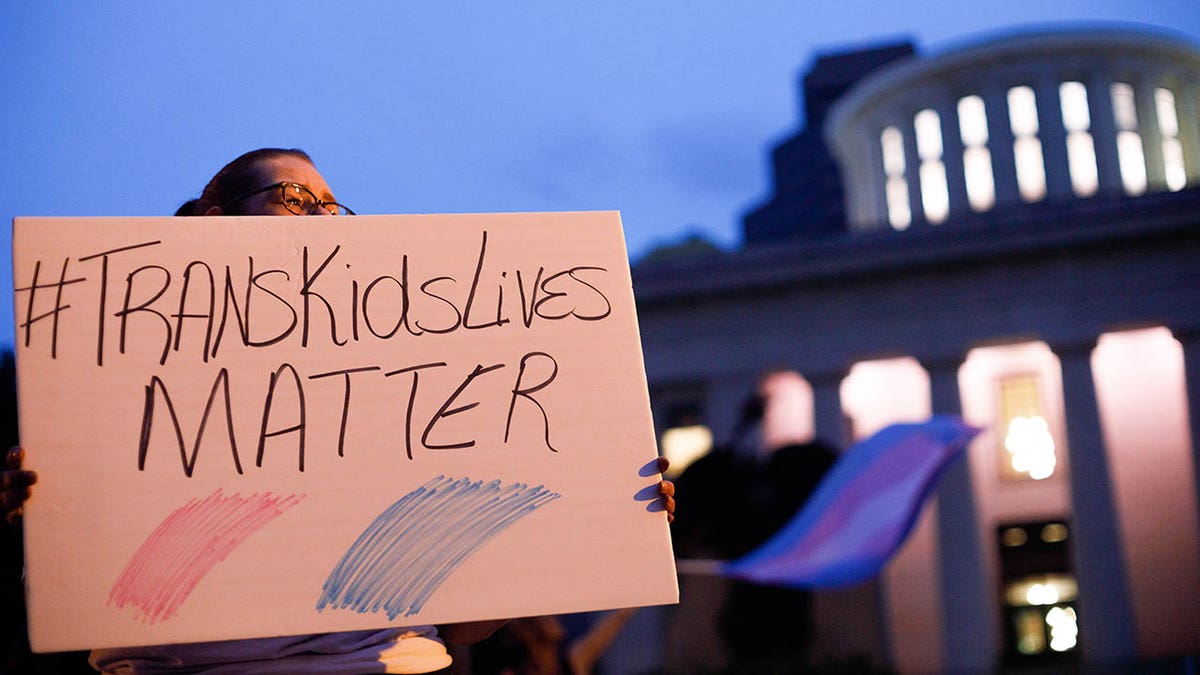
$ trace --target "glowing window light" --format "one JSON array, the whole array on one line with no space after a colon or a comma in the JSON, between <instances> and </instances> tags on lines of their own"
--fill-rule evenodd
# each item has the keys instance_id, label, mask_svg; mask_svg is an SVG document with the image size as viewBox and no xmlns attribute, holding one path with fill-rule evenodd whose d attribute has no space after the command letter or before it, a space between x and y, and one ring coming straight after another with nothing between
<instances>
[{"instance_id":1,"label":"glowing window light","mask_svg":"<svg viewBox=\"0 0 1200 675\"><path fill-rule=\"evenodd\" d=\"M885 174L889 176L902 175L906 167L904 154L902 133L895 127L886 127L881 134L881 142Z\"/></svg>"},{"instance_id":2,"label":"glowing window light","mask_svg":"<svg viewBox=\"0 0 1200 675\"><path fill-rule=\"evenodd\" d=\"M922 197L922 205L926 218L930 223L937 224L945 221L948 216L949 208L949 200L945 167L941 161L927 161L922 163L920 170L920 177Z\"/></svg>"},{"instance_id":3,"label":"glowing window light","mask_svg":"<svg viewBox=\"0 0 1200 675\"><path fill-rule=\"evenodd\" d=\"M903 143L903 136L898 128L890 126L882 131L880 137L884 168L886 177L885 196L888 212L889 224L896 230L905 230L911 224L911 212L907 182L904 176L906 166Z\"/></svg>"},{"instance_id":4,"label":"glowing window light","mask_svg":"<svg viewBox=\"0 0 1200 675\"><path fill-rule=\"evenodd\" d=\"M713 444L713 436L708 427L701 425L690 425L668 429L662 434L661 443L663 454L670 462L669 475L676 476L692 463L709 452Z\"/></svg>"},{"instance_id":5,"label":"glowing window light","mask_svg":"<svg viewBox=\"0 0 1200 675\"><path fill-rule=\"evenodd\" d=\"M1117 128L1117 150L1120 173L1125 191L1128 195L1135 196L1145 193L1147 186L1147 177L1144 151L1141 136L1138 129L1136 108L1133 87L1127 83L1118 82L1111 84L1111 93L1115 124Z\"/></svg>"},{"instance_id":6,"label":"glowing window light","mask_svg":"<svg viewBox=\"0 0 1200 675\"><path fill-rule=\"evenodd\" d=\"M897 230L905 230L911 223L911 212L908 199L908 187L906 181L894 178L887 181L886 192L890 224Z\"/></svg>"},{"instance_id":7,"label":"glowing window light","mask_svg":"<svg viewBox=\"0 0 1200 675\"><path fill-rule=\"evenodd\" d=\"M1123 185L1127 194L1134 196L1145 194L1147 187L1147 178L1143 146L1141 136L1135 131L1119 131L1117 137L1118 158Z\"/></svg>"},{"instance_id":8,"label":"glowing window light","mask_svg":"<svg viewBox=\"0 0 1200 675\"><path fill-rule=\"evenodd\" d=\"M1069 534L1067 526L1062 523L1049 523L1043 527L1040 533L1041 540L1046 543L1058 543L1064 541L1068 538Z\"/></svg>"},{"instance_id":9,"label":"glowing window light","mask_svg":"<svg viewBox=\"0 0 1200 675\"><path fill-rule=\"evenodd\" d=\"M963 161L965 183L969 205L976 213L990 209L995 204L995 189L990 152L987 147L988 136L986 110L982 98L976 95L960 98L957 106L960 134L964 146Z\"/></svg>"},{"instance_id":10,"label":"glowing window light","mask_svg":"<svg viewBox=\"0 0 1200 675\"><path fill-rule=\"evenodd\" d=\"M1041 480L1052 476L1056 465L1055 445L1045 419L1041 417L1022 417L1018 416L1010 420L1004 442L1005 447L1011 455L1010 459L1013 470L1019 473L1023 473L1036 480Z\"/></svg>"},{"instance_id":11,"label":"glowing window light","mask_svg":"<svg viewBox=\"0 0 1200 675\"><path fill-rule=\"evenodd\" d=\"M923 160L940 160L943 152L940 118L937 112L931 109L924 109L917 114L914 119L914 125L918 155Z\"/></svg>"},{"instance_id":12,"label":"glowing window light","mask_svg":"<svg viewBox=\"0 0 1200 675\"><path fill-rule=\"evenodd\" d=\"M1119 130L1137 130L1137 115L1133 88L1129 83L1115 82L1110 86L1115 124Z\"/></svg>"},{"instance_id":13,"label":"glowing window light","mask_svg":"<svg viewBox=\"0 0 1200 675\"><path fill-rule=\"evenodd\" d=\"M940 118L937 112L931 109L921 110L915 117L914 124L918 154L921 161L919 175L923 210L927 221L934 224L940 223L946 220L949 210L949 200L945 168L942 159L943 147Z\"/></svg>"},{"instance_id":14,"label":"glowing window light","mask_svg":"<svg viewBox=\"0 0 1200 675\"><path fill-rule=\"evenodd\" d=\"M1043 480L1053 475L1056 467L1056 454L1055 442L1047 421L1042 414L1038 376L1030 374L1017 374L1004 377L999 384L1000 419L998 426L1002 431L1003 451L1002 474L1009 478Z\"/></svg>"},{"instance_id":15,"label":"glowing window light","mask_svg":"<svg viewBox=\"0 0 1200 675\"><path fill-rule=\"evenodd\" d=\"M1026 593L1026 602L1031 605L1051 605L1056 604L1059 600L1059 594L1057 589L1054 585L1034 583L1030 586Z\"/></svg>"},{"instance_id":16,"label":"glowing window light","mask_svg":"<svg viewBox=\"0 0 1200 675\"><path fill-rule=\"evenodd\" d=\"M1067 134L1068 168L1073 190L1077 196L1084 197L1095 194L1098 189L1098 172L1094 144L1090 132L1090 118L1085 85L1079 82L1069 81L1061 83L1059 88L1061 113Z\"/></svg>"},{"instance_id":17,"label":"glowing window light","mask_svg":"<svg viewBox=\"0 0 1200 675\"><path fill-rule=\"evenodd\" d=\"M1186 183L1182 146L1178 138L1163 138L1164 175L1168 189L1172 191L1182 190Z\"/></svg>"},{"instance_id":18,"label":"glowing window light","mask_svg":"<svg viewBox=\"0 0 1200 675\"><path fill-rule=\"evenodd\" d=\"M1045 620L1050 629L1050 649L1059 652L1066 652L1076 647L1078 635L1078 626L1076 614L1073 608L1067 607L1055 607L1048 611Z\"/></svg>"},{"instance_id":19,"label":"glowing window light","mask_svg":"<svg viewBox=\"0 0 1200 675\"><path fill-rule=\"evenodd\" d=\"M1155 88L1155 102L1159 128L1162 139L1162 151L1164 163L1164 175L1168 189L1173 192L1183 189L1187 181L1182 146L1178 137L1178 123L1174 93L1170 90L1165 88Z\"/></svg>"},{"instance_id":20,"label":"glowing window light","mask_svg":"<svg viewBox=\"0 0 1200 675\"><path fill-rule=\"evenodd\" d=\"M1002 541L1005 546L1014 548L1022 546L1028 542L1028 535L1024 528L1018 527L1014 527L1004 530L1002 536Z\"/></svg>"},{"instance_id":21,"label":"glowing window light","mask_svg":"<svg viewBox=\"0 0 1200 675\"><path fill-rule=\"evenodd\" d=\"M1037 606L1047 606L1075 601L1078 597L1078 584L1072 575L1056 573L1052 574L1037 575L1010 582L1005 587L1005 602L1010 607Z\"/></svg>"},{"instance_id":22,"label":"glowing window light","mask_svg":"<svg viewBox=\"0 0 1200 675\"><path fill-rule=\"evenodd\" d=\"M989 137L988 134L985 104L980 96L972 95L961 98L958 102L957 107L960 129L960 134L964 145L981 145L987 143Z\"/></svg>"},{"instance_id":23,"label":"glowing window light","mask_svg":"<svg viewBox=\"0 0 1200 675\"><path fill-rule=\"evenodd\" d=\"M1026 610L1018 613L1015 618L1017 634L1018 634L1017 649L1024 655L1035 655L1044 652L1046 648L1046 642L1045 638L1046 626L1044 617L1040 610Z\"/></svg>"},{"instance_id":24,"label":"glowing window light","mask_svg":"<svg viewBox=\"0 0 1200 675\"><path fill-rule=\"evenodd\" d=\"M1037 136L1039 128L1037 118L1036 98L1032 88L1023 85L1009 89L1007 93L1010 127L1014 136L1014 155L1019 191L1023 199L1028 202L1037 202L1046 196L1046 177L1041 144Z\"/></svg>"},{"instance_id":25,"label":"glowing window light","mask_svg":"<svg viewBox=\"0 0 1200 675\"><path fill-rule=\"evenodd\" d=\"M1156 110L1160 132L1165 136L1174 137L1178 135L1178 124L1175 106L1175 99L1172 91L1165 88L1155 88L1155 97Z\"/></svg>"},{"instance_id":26,"label":"glowing window light","mask_svg":"<svg viewBox=\"0 0 1200 675\"><path fill-rule=\"evenodd\" d=\"M1039 130L1037 115L1036 98L1033 90L1030 86L1021 85L1009 89L1007 93L1007 101L1009 109L1010 127L1014 136L1036 135Z\"/></svg>"}]
</instances>

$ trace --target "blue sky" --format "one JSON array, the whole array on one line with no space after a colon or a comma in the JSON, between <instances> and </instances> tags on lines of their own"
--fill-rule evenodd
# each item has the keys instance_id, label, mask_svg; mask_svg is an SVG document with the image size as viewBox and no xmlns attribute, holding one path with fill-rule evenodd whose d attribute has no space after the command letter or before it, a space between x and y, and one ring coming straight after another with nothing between
<instances>
[{"instance_id":1,"label":"blue sky","mask_svg":"<svg viewBox=\"0 0 1200 675\"><path fill-rule=\"evenodd\" d=\"M741 214L769 194L768 149L801 125L798 81L817 53L908 37L926 54L999 30L1061 22L1131 21L1172 30L1200 43L1200 12L1194 0L1022 0L983 2L840 0L731 2L668 0L458 2L439 0L342 2L266 1L14 2L0 4L0 223L19 215L168 215L228 160L248 149L265 146L303 147L311 153L340 200L362 213L402 213L619 209L632 257L695 230L726 247L738 244ZM10 260L0 260L0 345L12 345Z\"/></svg>"}]
</instances>

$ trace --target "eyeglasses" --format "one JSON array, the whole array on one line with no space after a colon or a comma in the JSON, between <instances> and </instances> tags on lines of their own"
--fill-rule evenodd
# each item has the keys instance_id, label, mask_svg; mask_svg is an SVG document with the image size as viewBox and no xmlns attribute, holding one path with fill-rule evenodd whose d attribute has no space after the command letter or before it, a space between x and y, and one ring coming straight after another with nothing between
<instances>
[{"instance_id":1,"label":"eyeglasses","mask_svg":"<svg viewBox=\"0 0 1200 675\"><path fill-rule=\"evenodd\" d=\"M312 215L322 210L334 216L355 215L353 211L344 205L334 201L321 200L306 186L292 182L280 182L243 193L230 200L222 207L223 209L254 195L275 190L279 190L281 203L291 214L303 216Z\"/></svg>"}]
</instances>

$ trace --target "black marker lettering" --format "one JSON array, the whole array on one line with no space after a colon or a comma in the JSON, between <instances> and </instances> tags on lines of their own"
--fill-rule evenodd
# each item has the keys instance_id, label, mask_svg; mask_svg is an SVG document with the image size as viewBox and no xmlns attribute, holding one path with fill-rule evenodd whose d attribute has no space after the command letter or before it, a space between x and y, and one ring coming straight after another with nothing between
<instances>
[{"instance_id":1,"label":"black marker lettering","mask_svg":"<svg viewBox=\"0 0 1200 675\"><path fill-rule=\"evenodd\" d=\"M352 339L356 342L360 341L359 330L359 287L357 279L351 279L351 333ZM351 266L347 265L347 270Z\"/></svg>"},{"instance_id":2,"label":"black marker lettering","mask_svg":"<svg viewBox=\"0 0 1200 675\"><path fill-rule=\"evenodd\" d=\"M530 297L526 297L522 276L519 269L516 273L519 292L521 296L522 306L522 318L526 329L531 326L536 310L538 303L538 292L542 283L542 276L544 272L544 267L539 267L532 286Z\"/></svg>"},{"instance_id":3,"label":"black marker lettering","mask_svg":"<svg viewBox=\"0 0 1200 675\"><path fill-rule=\"evenodd\" d=\"M428 423L421 438L423 446L428 449L457 449L473 447L475 443L474 439L456 443L430 445L428 439L436 423L442 418L467 411L478 406L478 402L474 402L451 409L450 407L457 398L476 377L498 369L504 367L502 363L485 367L480 364L470 373L458 387L445 401Z\"/></svg>"},{"instance_id":4,"label":"black marker lettering","mask_svg":"<svg viewBox=\"0 0 1200 675\"><path fill-rule=\"evenodd\" d=\"M586 315L582 315L577 312L573 312L574 316L582 320L589 321L601 320L609 316L612 310L611 304L603 292L593 285L579 278L577 272L584 270L591 270L607 272L606 268L590 266L576 266L566 272L570 277L579 283L589 288L593 291L604 301L605 307L604 311L598 314Z\"/></svg>"},{"instance_id":5,"label":"black marker lettering","mask_svg":"<svg viewBox=\"0 0 1200 675\"><path fill-rule=\"evenodd\" d=\"M63 290L68 285L84 281L85 278L66 279L69 262L69 258L64 258L58 282L41 285L38 283L40 272L41 260L37 261L34 267L33 278L29 286L14 289L15 292L29 292L26 308L26 319L17 327L25 329L24 339L26 348L30 345L32 325L46 318L51 317L51 358L57 358L57 345L61 312L71 307L63 304ZM56 287L54 305L52 309L37 316L33 315L37 289Z\"/></svg>"},{"instance_id":6,"label":"black marker lettering","mask_svg":"<svg viewBox=\"0 0 1200 675\"><path fill-rule=\"evenodd\" d=\"M481 245L476 267L465 307L462 326L467 329L478 329L501 325L508 323L508 319L502 318L500 306L498 302L496 319L488 323L478 324L470 324L471 311L475 300L486 255L487 241L487 230L482 233Z\"/></svg>"},{"instance_id":7,"label":"black marker lettering","mask_svg":"<svg viewBox=\"0 0 1200 675\"><path fill-rule=\"evenodd\" d=\"M548 415L540 402L533 398L532 394L548 386L556 377L558 370L557 361L550 355L543 352L530 352L523 356L520 362L518 376L513 389L506 423L504 441L508 442L515 405L518 397L526 398L538 408L542 415L545 426L545 441L548 448L554 452L558 452L550 443L550 425ZM522 384L527 363L534 356L548 358L553 367L553 369L548 377L541 383L523 388Z\"/></svg>"},{"instance_id":8,"label":"black marker lettering","mask_svg":"<svg viewBox=\"0 0 1200 675\"><path fill-rule=\"evenodd\" d=\"M308 347L310 320L310 297L316 297L324 305L329 316L331 340L334 345L341 346L346 345L346 340L339 340L337 335L336 314L333 308L325 297L311 290L313 285L340 250L340 245L337 245L310 277L309 270L309 251L307 245L303 249L303 283L300 293L303 298L303 307L304 317L301 346Z\"/></svg>"},{"instance_id":9,"label":"black marker lettering","mask_svg":"<svg viewBox=\"0 0 1200 675\"><path fill-rule=\"evenodd\" d=\"M305 437L306 433L305 399L302 381L294 367L284 362L271 375L264 405L256 459L256 466L261 468L265 449L266 438L292 433L298 433L298 461L299 471L304 472ZM274 406L274 397L279 378L286 371L290 372L295 385L296 397L295 405L298 421L295 425L273 431L268 432L269 419Z\"/></svg>"},{"instance_id":10,"label":"black marker lettering","mask_svg":"<svg viewBox=\"0 0 1200 675\"><path fill-rule=\"evenodd\" d=\"M79 258L79 262L84 262L97 258L101 258L101 277L99 287L99 293L97 331L97 366L103 366L105 325L108 272L108 257L113 254L160 244L162 242L157 240L139 244L131 245L109 250Z\"/></svg>"},{"instance_id":11,"label":"black marker lettering","mask_svg":"<svg viewBox=\"0 0 1200 675\"><path fill-rule=\"evenodd\" d=\"M408 459L413 459L412 444L412 420L415 401L418 389L419 370L434 367L443 367L447 365L444 361L417 365L385 373L386 378L408 372L413 372L412 383L406 410L405 423L405 439L406 451Z\"/></svg>"},{"instance_id":12,"label":"black marker lettering","mask_svg":"<svg viewBox=\"0 0 1200 675\"><path fill-rule=\"evenodd\" d=\"M344 456L344 442L347 425L351 399L351 382L350 375L355 373L381 370L379 366L366 366L357 368L334 371L311 375L308 379L316 379L338 375L344 375L344 393L338 440L338 457Z\"/></svg>"},{"instance_id":13,"label":"black marker lettering","mask_svg":"<svg viewBox=\"0 0 1200 675\"><path fill-rule=\"evenodd\" d=\"M382 276L375 279L369 284L363 293L363 318L369 332L377 338L386 339L393 337L406 322L409 308L409 302L406 283L391 276ZM390 281L400 288L401 294L401 312L391 329L383 333L377 331L371 319L371 314L369 310L369 302L371 294L382 281Z\"/></svg>"},{"instance_id":14,"label":"black marker lettering","mask_svg":"<svg viewBox=\"0 0 1200 675\"><path fill-rule=\"evenodd\" d=\"M237 474L243 473L238 454L233 424L228 371L222 367L214 380L193 444L190 457L187 453L180 423L169 394L161 378L154 376L145 388L144 406L138 452L138 470L144 471L151 435L156 402L155 390L161 391L175 434L185 475L190 478L192 476L200 445L218 389L222 390L224 402L224 412L230 447Z\"/></svg>"},{"instance_id":15,"label":"black marker lettering","mask_svg":"<svg viewBox=\"0 0 1200 675\"><path fill-rule=\"evenodd\" d=\"M170 322L165 315L149 307L164 294L171 282L170 272L166 268L156 265L147 265L136 269L127 276L125 297L122 309L113 315L121 319L119 350L121 354L126 354L126 339L128 318L130 314L139 313L148 313L158 317L162 323L166 333L159 361L160 365L165 363L172 343L171 336L172 331ZM130 299L132 294L135 278L147 270L157 270L164 275L161 287L147 300L135 307L130 305Z\"/></svg>"},{"instance_id":16,"label":"black marker lettering","mask_svg":"<svg viewBox=\"0 0 1200 675\"><path fill-rule=\"evenodd\" d=\"M285 299L260 283L260 279L269 275L282 274L285 280L291 280L286 271L277 269L266 270L257 274L253 273L253 258L249 259L250 268L249 283L247 288L245 313L246 323L245 333L246 337L246 345L254 347L261 347L273 345L285 339L292 333L298 322L297 312ZM275 336L262 340L255 340L251 338L250 307L251 287L259 289L280 302L291 313L291 320L289 325Z\"/></svg>"},{"instance_id":17,"label":"black marker lettering","mask_svg":"<svg viewBox=\"0 0 1200 675\"><path fill-rule=\"evenodd\" d=\"M452 323L444 328L430 328L423 325L418 321L414 321L414 325L422 331L437 334L449 333L455 330L461 326L463 321L462 314L450 299L437 294L429 290L429 287L438 282L450 281L454 281L453 277L443 276L438 276L425 281L420 288L421 292L428 297L435 299L444 303L450 307L454 314L454 319Z\"/></svg>"},{"instance_id":18,"label":"black marker lettering","mask_svg":"<svg viewBox=\"0 0 1200 675\"><path fill-rule=\"evenodd\" d=\"M548 288L553 282L567 273L565 272L558 272L547 277L543 280L540 286L544 296L535 302L533 306L534 310L538 317L549 320L556 320L561 319L571 314L571 310L569 309L558 314L551 314L542 309L542 306L549 302L569 295L564 291L554 291Z\"/></svg>"},{"instance_id":19,"label":"black marker lettering","mask_svg":"<svg viewBox=\"0 0 1200 675\"><path fill-rule=\"evenodd\" d=\"M215 280L212 270L206 263L199 261L193 261L185 268L179 302L179 308L177 313L173 315L176 319L175 332L175 338L173 348L175 352L179 352L183 333L184 318L191 319L198 318L207 319L204 348L202 352L203 361L208 362L208 353L211 343L213 332L215 316ZM195 266L207 273L208 308L206 314L190 314L185 311L189 294L192 271Z\"/></svg>"},{"instance_id":20,"label":"black marker lettering","mask_svg":"<svg viewBox=\"0 0 1200 675\"><path fill-rule=\"evenodd\" d=\"M225 283L224 287L222 315L221 320L216 332L216 336L212 344L212 357L216 357L222 340L232 304L233 314L237 322L239 337L243 345L248 345L249 341L248 330L248 322L244 320L242 311L238 306L232 279L232 273L230 267L226 265ZM247 287L246 307L249 307L249 288Z\"/></svg>"}]
</instances>

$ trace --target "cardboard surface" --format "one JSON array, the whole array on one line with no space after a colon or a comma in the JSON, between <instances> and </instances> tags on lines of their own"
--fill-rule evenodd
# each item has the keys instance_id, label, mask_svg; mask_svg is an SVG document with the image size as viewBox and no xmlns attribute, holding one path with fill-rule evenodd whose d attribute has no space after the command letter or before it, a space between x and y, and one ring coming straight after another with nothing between
<instances>
[{"instance_id":1,"label":"cardboard surface","mask_svg":"<svg viewBox=\"0 0 1200 675\"><path fill-rule=\"evenodd\" d=\"M446 622L676 602L677 588L665 516L654 507L656 449L626 255L617 212L372 216L339 219L275 217L165 218L18 218L14 223L14 276L21 442L39 481L25 510L30 641L40 651L213 640Z\"/></svg>"}]
</instances>

